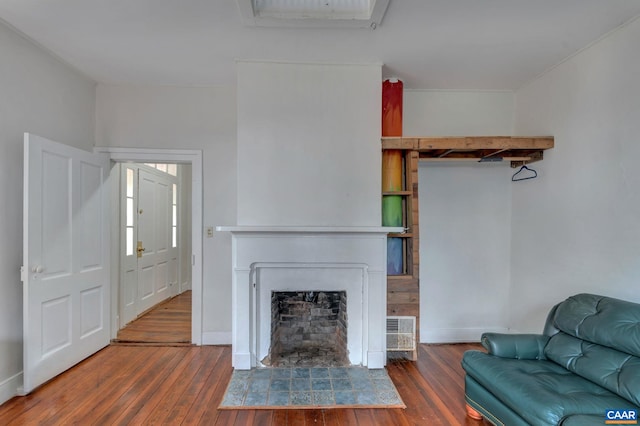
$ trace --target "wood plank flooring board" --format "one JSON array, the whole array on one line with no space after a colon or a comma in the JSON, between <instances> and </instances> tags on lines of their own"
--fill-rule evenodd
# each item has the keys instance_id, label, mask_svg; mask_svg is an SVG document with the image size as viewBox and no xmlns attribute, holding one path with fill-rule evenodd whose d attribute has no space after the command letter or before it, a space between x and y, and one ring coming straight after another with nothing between
<instances>
[{"instance_id":1,"label":"wood plank flooring board","mask_svg":"<svg viewBox=\"0 0 640 426\"><path fill-rule=\"evenodd\" d=\"M209 377L215 369L219 362L226 362L226 358L223 357L227 351L220 347L203 347L201 352L205 352L205 348L207 353L202 365L179 398L166 420L170 423L176 424L185 419L192 408L198 396L206 384Z\"/></svg>"},{"instance_id":2,"label":"wood plank flooring board","mask_svg":"<svg viewBox=\"0 0 640 426\"><path fill-rule=\"evenodd\" d=\"M456 399L451 399L449 395L445 394L439 389L434 387L434 383L433 376L443 374L441 370L432 371L431 375L424 376L418 371L414 372L411 378L419 389L425 395L425 399L429 400L433 404L435 412L441 413L440 420L442 425L456 424L466 415L462 409L462 407L459 415L451 410L451 406L456 404ZM418 370L416 364L412 363L411 367L415 370ZM458 388L459 393L463 388Z\"/></svg>"},{"instance_id":3,"label":"wood plank flooring board","mask_svg":"<svg viewBox=\"0 0 640 426\"><path fill-rule=\"evenodd\" d=\"M182 376L187 365L196 355L195 351L185 351L181 348L170 348L170 353L174 353L174 357L166 367L169 372L168 376L162 375L158 375L151 380L148 384L131 403L126 411L130 414L118 413L113 423L122 424L138 424L149 423L148 418L155 413L156 408L165 398L175 390L176 383ZM111 424L115 410L110 410L113 412L103 418L98 419L100 424ZM154 374L153 369L150 369L148 374Z\"/></svg>"},{"instance_id":4,"label":"wood plank flooring board","mask_svg":"<svg viewBox=\"0 0 640 426\"><path fill-rule=\"evenodd\" d=\"M169 423L176 422L184 416L189 407L185 402L189 400L189 396L193 396L194 392L190 392L193 383L199 383L199 377L206 377L206 372L202 364L211 365L215 365L214 359L219 358L221 351L208 351L200 350L198 351L188 351L193 352L193 356L189 360L186 356L183 361L188 363L181 369L176 371L177 377L174 383L168 391L164 393L161 399L152 412L145 420L147 422L151 424L157 424L165 421Z\"/></svg>"},{"instance_id":5,"label":"wood plank flooring board","mask_svg":"<svg viewBox=\"0 0 640 426\"><path fill-rule=\"evenodd\" d=\"M431 388L425 378L418 374L416 367L412 362L407 361L399 363L401 375L396 376L397 380L406 383L409 390L408 394L411 402L405 401L408 408L410 403L415 407L430 407L426 410L427 418L421 410L417 410L416 415L420 416L419 421L428 422L424 424L439 425L450 425L457 424L457 421L449 411L447 404L441 400L438 393ZM404 400L405 394L401 394Z\"/></svg>"},{"instance_id":6,"label":"wood plank flooring board","mask_svg":"<svg viewBox=\"0 0 640 426\"><path fill-rule=\"evenodd\" d=\"M134 353L130 354L132 361L131 365L124 362L129 358L124 354L120 356L111 356L110 348L106 348L82 362L86 364L86 368L73 368L67 372L47 383L41 388L43 393L47 393L48 387L55 383L58 391L54 397L45 399L42 403L47 409L41 412L39 416L28 419L40 425L52 425L68 423L68 419L79 413L85 413L91 409L85 404L98 404L103 393L118 392L119 380L130 374L135 368L136 363L141 361L144 354L139 353L137 359ZM99 391L99 397L86 401L87 388ZM60 407L67 407L67 410L60 410Z\"/></svg>"},{"instance_id":7,"label":"wood plank flooring board","mask_svg":"<svg viewBox=\"0 0 640 426\"><path fill-rule=\"evenodd\" d=\"M106 410L116 411L120 413L124 410L128 411L131 402L154 380L150 372L153 368L164 368L168 365L172 365L176 355L171 353L168 348L157 348L143 360L145 363L144 367L138 364L137 368L132 364L128 378L121 380L124 375L120 369L115 371L119 373L113 376L112 385L106 388L91 400L86 401L86 407L79 406L66 416L59 420L65 424L86 424L102 416Z\"/></svg>"},{"instance_id":8,"label":"wood plank flooring board","mask_svg":"<svg viewBox=\"0 0 640 426\"><path fill-rule=\"evenodd\" d=\"M355 409L355 414L359 425L366 426L377 426L376 420L372 414L370 409Z\"/></svg>"},{"instance_id":9,"label":"wood plank flooring board","mask_svg":"<svg viewBox=\"0 0 640 426\"><path fill-rule=\"evenodd\" d=\"M466 417L464 406L464 372L460 365L462 354L466 349L481 349L479 344L459 344L455 345L419 345L418 362L403 360L390 360L387 367L388 372L406 405L407 409L323 409L301 410L217 410L231 376L231 348L227 346L134 346L114 345L106 348L40 387L28 396L15 398L0 406L0 425L65 425L69 424L148 425L158 424L183 425L235 425L282 426L329 425L334 426L371 425L382 426L435 425L460 425L477 426L487 424Z\"/></svg>"},{"instance_id":10,"label":"wood plank flooring board","mask_svg":"<svg viewBox=\"0 0 640 426\"><path fill-rule=\"evenodd\" d=\"M469 345L445 345L438 348L442 350L426 352L424 357L420 357L416 365L421 376L425 377L429 381L430 385L445 401L449 401L450 407L459 410L464 410L466 404L456 396L464 392L464 372L459 362L460 356L464 351L474 347ZM455 346L455 352L449 348ZM452 387L452 383L457 384Z\"/></svg>"},{"instance_id":11,"label":"wood plank flooring board","mask_svg":"<svg viewBox=\"0 0 640 426\"><path fill-rule=\"evenodd\" d=\"M275 426L288 426L288 411L290 410L278 410L272 412L271 424Z\"/></svg>"},{"instance_id":12,"label":"wood plank flooring board","mask_svg":"<svg viewBox=\"0 0 640 426\"><path fill-rule=\"evenodd\" d=\"M252 425L254 424L255 416L255 410L241 410L243 411L238 411L238 412L234 425Z\"/></svg>"},{"instance_id":13,"label":"wood plank flooring board","mask_svg":"<svg viewBox=\"0 0 640 426\"><path fill-rule=\"evenodd\" d=\"M304 410L289 410L287 421L287 425L306 426L307 424L305 419L305 415Z\"/></svg>"},{"instance_id":14,"label":"wood plank flooring board","mask_svg":"<svg viewBox=\"0 0 640 426\"><path fill-rule=\"evenodd\" d=\"M324 411L326 410L322 410L318 409L319 410L305 410L305 423L309 425L321 424L325 424L324 421Z\"/></svg>"},{"instance_id":15,"label":"wood plank flooring board","mask_svg":"<svg viewBox=\"0 0 640 426\"><path fill-rule=\"evenodd\" d=\"M219 414L214 421L210 420L206 423L198 421L197 423L193 423L189 420L182 423L184 425L196 424L199 425L211 424L217 426L230 426L236 424L236 419L239 413L239 410L227 410L229 411L224 411Z\"/></svg>"},{"instance_id":16,"label":"wood plank flooring board","mask_svg":"<svg viewBox=\"0 0 640 426\"><path fill-rule=\"evenodd\" d=\"M397 426L411 426L411 425L402 414L403 410L399 409L377 409L372 411L374 418L380 425Z\"/></svg>"},{"instance_id":17,"label":"wood plank flooring board","mask_svg":"<svg viewBox=\"0 0 640 426\"><path fill-rule=\"evenodd\" d=\"M273 411L269 410L270 411L264 410L260 410L255 412L254 424L256 426L270 426L274 423L272 423Z\"/></svg>"},{"instance_id":18,"label":"wood plank flooring board","mask_svg":"<svg viewBox=\"0 0 640 426\"><path fill-rule=\"evenodd\" d=\"M116 342L178 343L191 343L191 314L192 292L186 291L173 298L161 303L142 315L134 321L128 324L118 332Z\"/></svg>"},{"instance_id":19,"label":"wood plank flooring board","mask_svg":"<svg viewBox=\"0 0 640 426\"><path fill-rule=\"evenodd\" d=\"M10 424L13 419L20 416L24 417L29 410L34 409L38 418L47 418L57 413L58 407L74 400L78 393L83 393L87 383L98 383L101 371L95 368L94 363L107 364L111 361L104 350L97 353L88 359L81 362L72 369L75 375L67 374L63 374L48 382L39 387L40 392L34 392L24 397L17 397L12 400L16 402L15 407L4 412L0 411L0 424ZM78 381L75 377L81 377L88 381Z\"/></svg>"},{"instance_id":20,"label":"wood plank flooring board","mask_svg":"<svg viewBox=\"0 0 640 426\"><path fill-rule=\"evenodd\" d=\"M200 422L204 422L201 424L211 424L219 416L227 416L224 410L216 410L221 402L232 372L231 361L231 347L225 347L224 355L220 359L219 363L213 368L198 393L195 397L194 402L184 419L194 425ZM238 410L228 410L232 412Z\"/></svg>"},{"instance_id":21,"label":"wood plank flooring board","mask_svg":"<svg viewBox=\"0 0 640 426\"><path fill-rule=\"evenodd\" d=\"M86 410L83 415L79 414L68 419L77 424L83 424L97 419L103 424L115 424L115 419L125 412L130 413L132 404L153 380L152 371L155 368L165 368L172 365L175 361L175 354L171 353L169 348L156 348L156 350L147 354L142 364L135 366L127 378L119 382L108 391L100 395L97 402L90 410Z\"/></svg>"}]
</instances>

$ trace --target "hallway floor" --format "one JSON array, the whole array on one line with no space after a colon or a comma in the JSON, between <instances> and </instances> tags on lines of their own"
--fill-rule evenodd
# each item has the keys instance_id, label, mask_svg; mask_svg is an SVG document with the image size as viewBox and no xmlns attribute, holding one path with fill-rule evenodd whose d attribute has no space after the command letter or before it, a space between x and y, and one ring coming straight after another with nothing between
<instances>
[{"instance_id":1,"label":"hallway floor","mask_svg":"<svg viewBox=\"0 0 640 426\"><path fill-rule=\"evenodd\" d=\"M115 344L144 344L191 345L191 318L192 292L189 290L159 304L135 320L128 324L118 332L117 338L111 343Z\"/></svg>"}]
</instances>

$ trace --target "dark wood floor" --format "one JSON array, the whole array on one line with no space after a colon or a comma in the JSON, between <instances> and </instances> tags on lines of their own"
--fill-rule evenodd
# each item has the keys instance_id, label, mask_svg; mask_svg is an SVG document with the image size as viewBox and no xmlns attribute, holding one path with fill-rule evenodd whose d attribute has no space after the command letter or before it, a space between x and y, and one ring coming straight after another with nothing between
<instances>
[{"instance_id":1,"label":"dark wood floor","mask_svg":"<svg viewBox=\"0 0 640 426\"><path fill-rule=\"evenodd\" d=\"M16 397L0 406L0 425L128 425L178 424L219 425L301 426L309 425L484 425L467 417L465 413L463 374L460 362L464 350L481 348L479 344L433 345L420 345L416 362L390 359L387 370L406 405L407 409L328 409L306 410L218 410L232 372L230 346L199 346L169 344L157 346L111 345L40 387L26 397ZM185 330L190 322L190 292L181 299L176 299L155 309L157 319L138 322L130 339L147 339L157 331L158 323Z\"/></svg>"},{"instance_id":2,"label":"dark wood floor","mask_svg":"<svg viewBox=\"0 0 640 426\"><path fill-rule=\"evenodd\" d=\"M173 298L161 303L122 328L118 333L114 343L135 343L166 344L189 344L191 341L191 315L192 293L190 290L182 293Z\"/></svg>"},{"instance_id":3,"label":"dark wood floor","mask_svg":"<svg viewBox=\"0 0 640 426\"><path fill-rule=\"evenodd\" d=\"M466 417L463 393L463 372L459 364L464 350L478 348L477 344L459 344L455 345L421 345L417 362L394 360L386 367L406 405L407 409L336 409L314 410L217 410L231 375L231 348L227 346L152 347L148 346L109 346L24 397L16 397L0 406L0 424L4 425L133 424L274 425L483 425Z\"/></svg>"}]
</instances>

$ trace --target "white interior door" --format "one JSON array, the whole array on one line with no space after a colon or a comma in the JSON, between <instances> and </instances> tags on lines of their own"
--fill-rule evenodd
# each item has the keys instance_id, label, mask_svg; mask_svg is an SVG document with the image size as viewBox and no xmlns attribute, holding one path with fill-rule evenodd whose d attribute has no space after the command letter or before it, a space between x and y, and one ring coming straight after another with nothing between
<instances>
[{"instance_id":1,"label":"white interior door","mask_svg":"<svg viewBox=\"0 0 640 426\"><path fill-rule=\"evenodd\" d=\"M109 344L109 304L110 298L109 275L109 235L108 231L109 193L106 182L109 174L109 158L104 154L95 154L25 133L24 175L24 251L23 255L24 377L23 392L26 393Z\"/></svg>"},{"instance_id":2,"label":"white interior door","mask_svg":"<svg viewBox=\"0 0 640 426\"><path fill-rule=\"evenodd\" d=\"M138 244L143 248L138 258L138 314L147 310L171 295L170 290L169 268L170 254L170 236L171 224L169 220L171 193L171 186L164 179L144 170L139 170L138 203Z\"/></svg>"},{"instance_id":3,"label":"white interior door","mask_svg":"<svg viewBox=\"0 0 640 426\"><path fill-rule=\"evenodd\" d=\"M163 172L141 165L122 165L121 180L121 218L124 226L121 235L123 243L121 260L122 270L121 312L122 318L121 327L157 304L178 293L178 254L176 232L177 216L176 196L177 179Z\"/></svg>"}]
</instances>

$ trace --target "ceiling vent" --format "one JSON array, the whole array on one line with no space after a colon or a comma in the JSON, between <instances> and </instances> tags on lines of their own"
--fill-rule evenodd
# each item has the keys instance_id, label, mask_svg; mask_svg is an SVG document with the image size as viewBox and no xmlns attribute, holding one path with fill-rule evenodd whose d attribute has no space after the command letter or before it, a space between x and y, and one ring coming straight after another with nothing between
<instances>
[{"instance_id":1,"label":"ceiling vent","mask_svg":"<svg viewBox=\"0 0 640 426\"><path fill-rule=\"evenodd\" d=\"M366 28L375 29L381 22L385 13L390 0L236 0L238 4L244 24L249 26L315 28Z\"/></svg>"}]
</instances>

